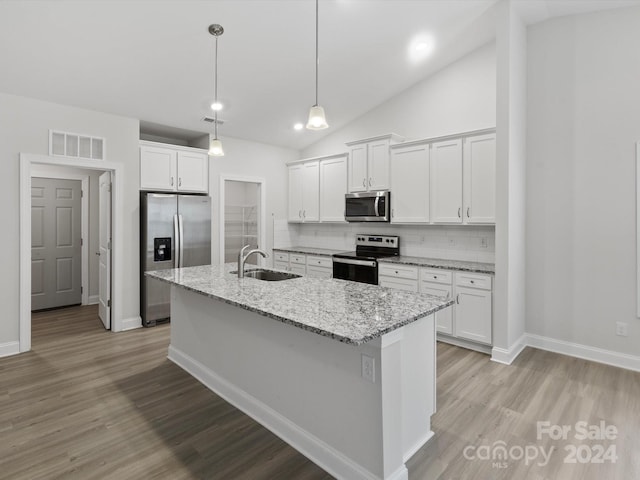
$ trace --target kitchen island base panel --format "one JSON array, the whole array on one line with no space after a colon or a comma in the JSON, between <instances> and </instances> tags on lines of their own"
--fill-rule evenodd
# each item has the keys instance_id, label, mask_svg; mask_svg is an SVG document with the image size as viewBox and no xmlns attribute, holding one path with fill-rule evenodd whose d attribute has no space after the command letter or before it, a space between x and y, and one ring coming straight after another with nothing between
<instances>
[{"instance_id":1,"label":"kitchen island base panel","mask_svg":"<svg viewBox=\"0 0 640 480\"><path fill-rule=\"evenodd\" d=\"M435 330L433 314L370 342L357 346L344 343L292 326L180 287L172 286L172 315L170 359L224 399L253 418L337 478L406 480L408 475L404 462L417 448L431 436L430 418L434 411L435 363ZM362 376L362 354L374 359L374 384ZM425 356L433 360L425 362Z\"/></svg>"}]
</instances>

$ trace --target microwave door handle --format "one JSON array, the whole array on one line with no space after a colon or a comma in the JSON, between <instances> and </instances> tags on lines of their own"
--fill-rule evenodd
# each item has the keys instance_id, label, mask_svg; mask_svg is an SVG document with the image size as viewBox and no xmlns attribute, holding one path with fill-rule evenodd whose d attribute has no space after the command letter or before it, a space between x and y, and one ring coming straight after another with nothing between
<instances>
[{"instance_id":1,"label":"microwave door handle","mask_svg":"<svg viewBox=\"0 0 640 480\"><path fill-rule=\"evenodd\" d=\"M378 217L380 216L379 211L379 201L380 197L378 196L376 196L374 203L375 216Z\"/></svg>"}]
</instances>

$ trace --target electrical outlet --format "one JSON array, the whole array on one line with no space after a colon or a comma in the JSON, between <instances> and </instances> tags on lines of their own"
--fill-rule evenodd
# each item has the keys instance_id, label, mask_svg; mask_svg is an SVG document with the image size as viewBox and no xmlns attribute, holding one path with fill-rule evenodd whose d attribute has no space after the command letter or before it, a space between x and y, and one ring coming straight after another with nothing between
<instances>
[{"instance_id":1,"label":"electrical outlet","mask_svg":"<svg viewBox=\"0 0 640 480\"><path fill-rule=\"evenodd\" d=\"M481 237L480 240L480 247L483 248L488 248L488 242L486 237Z\"/></svg>"},{"instance_id":2,"label":"electrical outlet","mask_svg":"<svg viewBox=\"0 0 640 480\"><path fill-rule=\"evenodd\" d=\"M362 354L362 377L366 380L370 381L371 383L375 383L375 359L365 354Z\"/></svg>"},{"instance_id":3,"label":"electrical outlet","mask_svg":"<svg viewBox=\"0 0 640 480\"><path fill-rule=\"evenodd\" d=\"M616 335L621 336L625 336L625 338L628 334L627 329L627 323L621 322L616 322Z\"/></svg>"}]
</instances>

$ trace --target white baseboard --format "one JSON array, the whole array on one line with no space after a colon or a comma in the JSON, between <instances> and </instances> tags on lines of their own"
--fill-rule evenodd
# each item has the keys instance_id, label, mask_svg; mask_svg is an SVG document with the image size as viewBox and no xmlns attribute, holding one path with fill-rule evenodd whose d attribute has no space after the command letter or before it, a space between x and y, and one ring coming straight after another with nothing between
<instances>
[{"instance_id":1,"label":"white baseboard","mask_svg":"<svg viewBox=\"0 0 640 480\"><path fill-rule=\"evenodd\" d=\"M436 340L453 345L480 352L486 354L491 354L492 347L488 345L477 344L477 343L460 338L437 332Z\"/></svg>"},{"instance_id":2,"label":"white baseboard","mask_svg":"<svg viewBox=\"0 0 640 480\"><path fill-rule=\"evenodd\" d=\"M427 434L409 449L403 456L403 462L407 462L412 456L434 436L434 432L430 430Z\"/></svg>"},{"instance_id":3,"label":"white baseboard","mask_svg":"<svg viewBox=\"0 0 640 480\"><path fill-rule=\"evenodd\" d=\"M505 364L510 365L524 349L527 345L527 334L523 333L519 339L509 348L505 349L497 347L493 347L491 353L491 360L496 362Z\"/></svg>"},{"instance_id":4,"label":"white baseboard","mask_svg":"<svg viewBox=\"0 0 640 480\"><path fill-rule=\"evenodd\" d=\"M605 364L636 371L640 371L640 357L584 345L532 334L526 334L527 339L526 344L532 347L579 358Z\"/></svg>"},{"instance_id":5,"label":"white baseboard","mask_svg":"<svg viewBox=\"0 0 640 480\"><path fill-rule=\"evenodd\" d=\"M0 357L15 355L20 353L20 345L19 341L15 341L11 342L8 342L0 344Z\"/></svg>"},{"instance_id":6,"label":"white baseboard","mask_svg":"<svg viewBox=\"0 0 640 480\"><path fill-rule=\"evenodd\" d=\"M136 317L127 318L122 320L121 325L121 329L118 331L125 331L140 328L142 328L142 321L140 316L136 316Z\"/></svg>"},{"instance_id":7,"label":"white baseboard","mask_svg":"<svg viewBox=\"0 0 640 480\"><path fill-rule=\"evenodd\" d=\"M275 434L312 461L336 478L342 478L368 480L381 480L376 476L338 451L254 397L229 382L193 358L174 347L170 345L168 351L168 358L198 380L208 388ZM408 476L406 468L401 468L389 476L387 480L407 480Z\"/></svg>"},{"instance_id":8,"label":"white baseboard","mask_svg":"<svg viewBox=\"0 0 640 480\"><path fill-rule=\"evenodd\" d=\"M99 295L90 295L88 298L88 303L86 304L91 305L98 304L99 302Z\"/></svg>"}]
</instances>

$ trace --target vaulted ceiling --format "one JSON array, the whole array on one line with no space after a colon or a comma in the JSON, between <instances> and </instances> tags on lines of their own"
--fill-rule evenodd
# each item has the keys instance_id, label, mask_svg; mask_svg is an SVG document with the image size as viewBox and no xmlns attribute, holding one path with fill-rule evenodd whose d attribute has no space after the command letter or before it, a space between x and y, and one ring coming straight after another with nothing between
<instances>
[{"instance_id":1,"label":"vaulted ceiling","mask_svg":"<svg viewBox=\"0 0 640 480\"><path fill-rule=\"evenodd\" d=\"M0 1L0 91L141 119L147 129L159 134L209 132L212 127L201 119L212 114L214 58L214 39L207 31L209 24L220 23L226 31L219 39L219 96L224 106L219 134L301 149L349 122L465 54L493 40L495 30L493 8L496 0L319 0L319 103L325 108L331 129L323 131L294 131L294 122L305 122L309 107L314 103L315 59L315 4L313 0L107 1L5 1ZM618 6L639 5L638 1L516 0L529 23L556 16ZM420 39L434 42L431 54L412 49Z\"/></svg>"}]
</instances>

